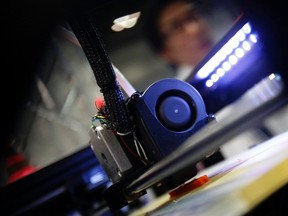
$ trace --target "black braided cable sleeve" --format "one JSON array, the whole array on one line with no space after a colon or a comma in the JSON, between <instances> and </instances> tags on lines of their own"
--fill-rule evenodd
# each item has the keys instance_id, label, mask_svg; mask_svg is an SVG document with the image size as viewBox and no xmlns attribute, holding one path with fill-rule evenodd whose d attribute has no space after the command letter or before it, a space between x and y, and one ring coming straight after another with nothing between
<instances>
[{"instance_id":1,"label":"black braided cable sleeve","mask_svg":"<svg viewBox=\"0 0 288 216\"><path fill-rule=\"evenodd\" d=\"M104 44L100 35L97 29L97 25L93 17L84 16L82 17L74 18L70 20L69 24L71 28L78 40L89 62L101 92L102 92L107 108L109 115L109 119L111 120L113 129L118 133L122 134L126 134L130 132L132 127L132 123L129 117L128 110L126 106L124 96L122 92L118 82L117 82L115 73L109 58L104 48Z\"/></svg>"}]
</instances>

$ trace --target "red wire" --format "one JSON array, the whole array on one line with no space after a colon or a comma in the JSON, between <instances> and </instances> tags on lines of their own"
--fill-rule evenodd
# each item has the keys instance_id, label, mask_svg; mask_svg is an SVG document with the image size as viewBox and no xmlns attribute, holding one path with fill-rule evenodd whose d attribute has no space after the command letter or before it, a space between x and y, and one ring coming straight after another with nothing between
<instances>
[{"instance_id":1,"label":"red wire","mask_svg":"<svg viewBox=\"0 0 288 216\"><path fill-rule=\"evenodd\" d=\"M128 145L125 141L121 135L120 137L125 146L129 151L132 155L136 157L142 161L147 161L141 157L133 151L132 151Z\"/></svg>"}]
</instances>

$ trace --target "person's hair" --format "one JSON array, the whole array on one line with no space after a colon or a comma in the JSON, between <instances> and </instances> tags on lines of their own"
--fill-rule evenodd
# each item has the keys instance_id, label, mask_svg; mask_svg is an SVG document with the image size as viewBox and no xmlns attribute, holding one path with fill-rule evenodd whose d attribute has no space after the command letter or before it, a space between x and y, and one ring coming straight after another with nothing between
<instances>
[{"instance_id":1,"label":"person's hair","mask_svg":"<svg viewBox=\"0 0 288 216\"><path fill-rule=\"evenodd\" d=\"M147 2L149 2L146 6L144 10L143 19L143 28L144 32L143 33L147 42L156 53L158 53L163 49L163 45L164 43L163 38L159 30L158 21L160 17L162 11L169 5L174 2L186 2L190 3L192 2L193 4L197 2L197 0L154 0L150 1Z\"/></svg>"}]
</instances>

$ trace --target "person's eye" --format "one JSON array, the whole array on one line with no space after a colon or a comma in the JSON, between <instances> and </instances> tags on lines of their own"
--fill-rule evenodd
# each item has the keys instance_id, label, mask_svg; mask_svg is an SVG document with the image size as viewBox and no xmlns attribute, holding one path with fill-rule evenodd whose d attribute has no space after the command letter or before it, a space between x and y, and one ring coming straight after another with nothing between
<instances>
[{"instance_id":1,"label":"person's eye","mask_svg":"<svg viewBox=\"0 0 288 216\"><path fill-rule=\"evenodd\" d=\"M182 20L181 22L179 21L175 22L173 24L173 30L176 31L183 29L182 28L182 24L183 26Z\"/></svg>"},{"instance_id":2,"label":"person's eye","mask_svg":"<svg viewBox=\"0 0 288 216\"><path fill-rule=\"evenodd\" d=\"M199 16L195 15L196 14L192 14L190 17L190 19L194 20L195 21L199 19Z\"/></svg>"}]
</instances>

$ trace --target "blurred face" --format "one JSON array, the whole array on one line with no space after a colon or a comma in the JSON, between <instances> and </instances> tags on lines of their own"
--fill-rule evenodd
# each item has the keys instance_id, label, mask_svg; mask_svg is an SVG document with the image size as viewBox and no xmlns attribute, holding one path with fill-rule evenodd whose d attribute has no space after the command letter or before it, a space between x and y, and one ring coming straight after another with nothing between
<instances>
[{"instance_id":1,"label":"blurred face","mask_svg":"<svg viewBox=\"0 0 288 216\"><path fill-rule=\"evenodd\" d=\"M164 41L164 48L160 54L164 59L173 64L179 65L194 66L197 64L206 56L213 46L209 29L208 25L203 17L193 11L193 5L182 2L175 2L170 5L162 12L158 21L159 29L162 34Z\"/></svg>"}]
</instances>

